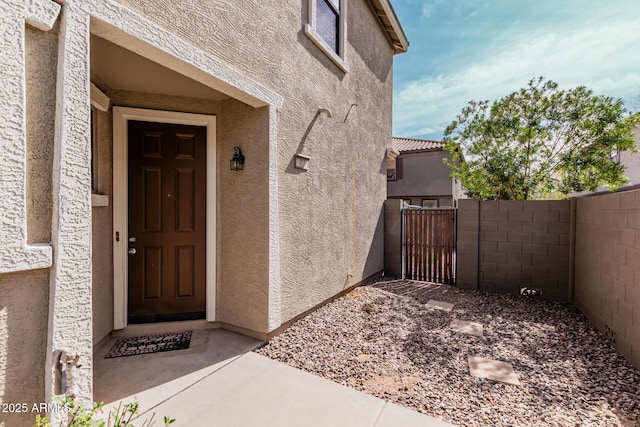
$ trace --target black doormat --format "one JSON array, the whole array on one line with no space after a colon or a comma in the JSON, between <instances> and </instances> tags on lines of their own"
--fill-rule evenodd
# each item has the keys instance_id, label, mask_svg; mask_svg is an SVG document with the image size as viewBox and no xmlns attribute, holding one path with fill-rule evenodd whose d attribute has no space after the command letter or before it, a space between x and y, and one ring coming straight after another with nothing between
<instances>
[{"instance_id":1,"label":"black doormat","mask_svg":"<svg viewBox=\"0 0 640 427\"><path fill-rule=\"evenodd\" d=\"M170 333L119 338L104 358L111 358L162 352L185 349L189 348L192 331L184 331Z\"/></svg>"}]
</instances>

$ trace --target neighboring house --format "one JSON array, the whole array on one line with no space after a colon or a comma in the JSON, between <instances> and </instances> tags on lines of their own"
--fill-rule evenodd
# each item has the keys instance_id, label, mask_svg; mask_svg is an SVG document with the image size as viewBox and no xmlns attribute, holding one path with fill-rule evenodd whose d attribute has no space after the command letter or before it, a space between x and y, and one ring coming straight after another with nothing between
<instances>
[{"instance_id":1,"label":"neighboring house","mask_svg":"<svg viewBox=\"0 0 640 427\"><path fill-rule=\"evenodd\" d=\"M302 313L383 270L383 203L386 197L384 158L391 132L393 54L405 52L409 45L389 0L292 0L279 2L203 0L0 0L1 31L0 214L0 402L48 402L59 393L91 400L93 347L110 333L136 323L193 319L265 339ZM22 425L34 416L30 413L11 425Z\"/></svg>"},{"instance_id":2,"label":"neighboring house","mask_svg":"<svg viewBox=\"0 0 640 427\"><path fill-rule=\"evenodd\" d=\"M447 207L457 207L457 200L465 197L461 186L457 180L450 178L451 171L442 161L450 155L444 149L444 143L440 141L392 137L392 145L398 157L387 159L387 198L392 199L402 199L409 204L428 208Z\"/></svg>"},{"instance_id":3,"label":"neighboring house","mask_svg":"<svg viewBox=\"0 0 640 427\"><path fill-rule=\"evenodd\" d=\"M640 150L640 126L637 126L633 131L635 139L635 150L627 150L619 153L615 159L617 161L625 166L625 174L629 177L629 182L628 186L636 186L640 185Z\"/></svg>"},{"instance_id":4,"label":"neighboring house","mask_svg":"<svg viewBox=\"0 0 640 427\"><path fill-rule=\"evenodd\" d=\"M633 131L635 142L635 148L619 152L613 157L613 160L625 166L625 173L629 179L629 183L623 187L618 189L619 190L634 188L640 187L640 150L640 126L636 126ZM569 196L576 197L583 196L592 193L588 191L584 191L582 192L572 192ZM607 187L601 185L594 193L609 192L611 190Z\"/></svg>"}]
</instances>

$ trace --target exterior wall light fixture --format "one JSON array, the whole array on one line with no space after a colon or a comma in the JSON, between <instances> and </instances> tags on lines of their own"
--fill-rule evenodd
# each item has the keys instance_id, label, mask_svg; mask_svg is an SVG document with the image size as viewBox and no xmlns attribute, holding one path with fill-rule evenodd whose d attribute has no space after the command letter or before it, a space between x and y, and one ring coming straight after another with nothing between
<instances>
[{"instance_id":1,"label":"exterior wall light fixture","mask_svg":"<svg viewBox=\"0 0 640 427\"><path fill-rule=\"evenodd\" d=\"M295 165L294 163L295 168L303 170L308 170L308 165L311 158L308 156L298 153L295 156Z\"/></svg>"},{"instance_id":2,"label":"exterior wall light fixture","mask_svg":"<svg viewBox=\"0 0 640 427\"><path fill-rule=\"evenodd\" d=\"M230 169L233 171L238 171L243 170L244 166L245 158L242 153L240 147L236 146L234 148L234 154L231 160L230 161Z\"/></svg>"}]
</instances>

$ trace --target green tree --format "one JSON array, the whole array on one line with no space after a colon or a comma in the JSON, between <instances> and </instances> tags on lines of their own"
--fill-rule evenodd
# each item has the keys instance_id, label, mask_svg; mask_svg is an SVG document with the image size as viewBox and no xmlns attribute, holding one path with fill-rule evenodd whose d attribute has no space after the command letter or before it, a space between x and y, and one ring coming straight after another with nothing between
<instances>
[{"instance_id":1,"label":"green tree","mask_svg":"<svg viewBox=\"0 0 640 427\"><path fill-rule=\"evenodd\" d=\"M445 130L445 147L451 155L445 163L453 170L451 176L460 180L470 197L485 199L521 200L564 197L572 191L595 191L601 184L615 189L628 182L623 166L615 161L614 156L621 151L634 148L632 128L640 122L640 115L628 113L623 106L623 101L604 96L595 96L592 91L583 86L568 90L560 90L555 82L540 77L531 80L527 86L497 101L471 101Z\"/></svg>"}]
</instances>

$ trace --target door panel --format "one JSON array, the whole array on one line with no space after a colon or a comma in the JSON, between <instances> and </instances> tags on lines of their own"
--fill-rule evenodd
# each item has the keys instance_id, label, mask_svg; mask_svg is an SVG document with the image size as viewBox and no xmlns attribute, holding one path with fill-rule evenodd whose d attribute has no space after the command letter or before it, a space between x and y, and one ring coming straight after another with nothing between
<instances>
[{"instance_id":1,"label":"door panel","mask_svg":"<svg viewBox=\"0 0 640 427\"><path fill-rule=\"evenodd\" d=\"M129 253L128 289L129 323L136 323L204 318L206 302L206 127L130 121L128 126L129 138L128 156L129 200L129 249L135 249L135 253Z\"/></svg>"}]
</instances>

